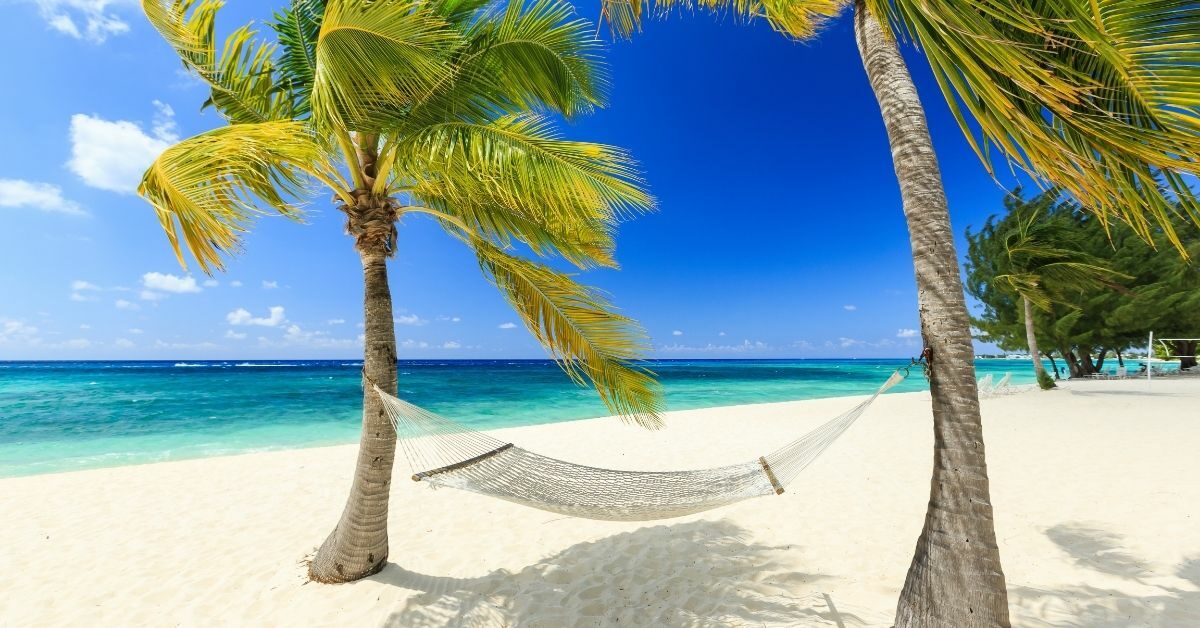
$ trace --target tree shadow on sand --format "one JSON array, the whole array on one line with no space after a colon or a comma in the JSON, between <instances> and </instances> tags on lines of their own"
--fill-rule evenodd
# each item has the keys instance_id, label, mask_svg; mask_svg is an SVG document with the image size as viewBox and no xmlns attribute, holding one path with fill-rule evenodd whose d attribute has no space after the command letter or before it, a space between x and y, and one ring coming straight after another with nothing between
<instances>
[{"instance_id":1,"label":"tree shadow on sand","mask_svg":"<svg viewBox=\"0 0 1200 628\"><path fill-rule=\"evenodd\" d=\"M1200 556L1187 559L1174 568L1173 575L1187 583L1184 588L1162 583L1149 563L1131 554L1123 548L1121 537L1106 531L1077 524L1058 525L1047 530L1047 536L1072 558L1077 565L1130 581L1137 590L1148 592L1138 595L1125 590L1109 589L1084 584L1056 589L1015 586L1009 590L1014 622L1027 626L1110 628L1133 626L1200 626Z\"/></svg>"},{"instance_id":2,"label":"tree shadow on sand","mask_svg":"<svg viewBox=\"0 0 1200 628\"><path fill-rule=\"evenodd\" d=\"M405 628L518 626L532 628L571 626L677 626L700 627L759 625L864 625L859 616L836 607L829 596L819 593L797 598L789 592L819 580L823 576L790 571L783 563L791 548L747 543L745 530L725 521L697 521L668 526L652 526L572 546L516 573L500 569L476 578L452 578L418 574L391 564L372 579L419 592L391 614L385 625Z\"/></svg>"}]
</instances>

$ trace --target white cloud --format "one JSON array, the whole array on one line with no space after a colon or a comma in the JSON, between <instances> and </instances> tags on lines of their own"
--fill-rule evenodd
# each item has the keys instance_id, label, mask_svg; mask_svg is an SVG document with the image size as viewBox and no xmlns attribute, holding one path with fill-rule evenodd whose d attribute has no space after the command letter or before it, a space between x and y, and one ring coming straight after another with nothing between
<instances>
[{"instance_id":1,"label":"white cloud","mask_svg":"<svg viewBox=\"0 0 1200 628\"><path fill-rule=\"evenodd\" d=\"M499 325L498 328L507 330L508 329L513 329L518 326L514 323L510 322L506 322Z\"/></svg>"},{"instance_id":2,"label":"white cloud","mask_svg":"<svg viewBox=\"0 0 1200 628\"><path fill-rule=\"evenodd\" d=\"M61 188L47 183L32 182L18 179L0 179L0 207L33 209L46 212L76 215L87 215L80 205L63 197Z\"/></svg>"},{"instance_id":3,"label":"white cloud","mask_svg":"<svg viewBox=\"0 0 1200 628\"><path fill-rule=\"evenodd\" d=\"M76 39L86 40L93 43L102 43L110 36L122 34L130 30L130 25L110 8L117 6L134 6L132 0L33 0L51 29Z\"/></svg>"},{"instance_id":4,"label":"white cloud","mask_svg":"<svg viewBox=\"0 0 1200 628\"><path fill-rule=\"evenodd\" d=\"M235 280L230 282L230 286L235 288L239 288L243 286L242 282L238 280Z\"/></svg>"},{"instance_id":5,"label":"white cloud","mask_svg":"<svg viewBox=\"0 0 1200 628\"><path fill-rule=\"evenodd\" d=\"M127 329L128 333L136 335L143 334L144 332L142 329L138 328L129 328L131 329Z\"/></svg>"},{"instance_id":6,"label":"white cloud","mask_svg":"<svg viewBox=\"0 0 1200 628\"><path fill-rule=\"evenodd\" d=\"M839 340L839 345L843 348L847 348L859 346L863 346L867 345L866 341L861 340L847 337L840 337Z\"/></svg>"},{"instance_id":7,"label":"white cloud","mask_svg":"<svg viewBox=\"0 0 1200 628\"><path fill-rule=\"evenodd\" d=\"M72 292L69 299L76 302L94 301L98 298L87 293L101 291L99 286L83 280L75 280L70 285Z\"/></svg>"},{"instance_id":8,"label":"white cloud","mask_svg":"<svg viewBox=\"0 0 1200 628\"><path fill-rule=\"evenodd\" d=\"M143 287L148 291L161 292L180 294L202 292L201 288L192 276L181 277L169 274L150 272L143 275L142 280ZM146 300L155 300L156 296Z\"/></svg>"},{"instance_id":9,"label":"white cloud","mask_svg":"<svg viewBox=\"0 0 1200 628\"><path fill-rule=\"evenodd\" d=\"M420 348L428 348L429 344L424 341L416 341L412 339L407 339L399 343L400 347L405 349Z\"/></svg>"},{"instance_id":10,"label":"white cloud","mask_svg":"<svg viewBox=\"0 0 1200 628\"><path fill-rule=\"evenodd\" d=\"M80 302L94 301L98 298L86 294L81 292L72 292L69 297L71 301Z\"/></svg>"},{"instance_id":11,"label":"white cloud","mask_svg":"<svg viewBox=\"0 0 1200 628\"><path fill-rule=\"evenodd\" d=\"M446 341L442 346L443 349L447 349L452 350L459 349L463 346L459 342L455 341Z\"/></svg>"},{"instance_id":12,"label":"white cloud","mask_svg":"<svg viewBox=\"0 0 1200 628\"><path fill-rule=\"evenodd\" d=\"M0 344L17 341L36 344L38 342L37 337L38 329L21 321L6 319L0 319Z\"/></svg>"},{"instance_id":13,"label":"white cloud","mask_svg":"<svg viewBox=\"0 0 1200 628\"><path fill-rule=\"evenodd\" d=\"M146 134L137 123L122 120L111 121L85 114L72 115L70 131L72 155L66 166L89 186L118 193L133 194L145 170L163 150L178 140L170 107L155 100L158 111L153 124L153 135Z\"/></svg>"},{"instance_id":14,"label":"white cloud","mask_svg":"<svg viewBox=\"0 0 1200 628\"><path fill-rule=\"evenodd\" d=\"M78 327L82 330L89 330L91 329L91 325L87 324L82 324Z\"/></svg>"},{"instance_id":15,"label":"white cloud","mask_svg":"<svg viewBox=\"0 0 1200 628\"><path fill-rule=\"evenodd\" d=\"M913 338L917 336L919 332L915 329L903 328L898 330L896 337L903 338Z\"/></svg>"},{"instance_id":16,"label":"white cloud","mask_svg":"<svg viewBox=\"0 0 1200 628\"><path fill-rule=\"evenodd\" d=\"M327 325L341 325L346 323L345 319L336 318L338 319L330 319L327 321Z\"/></svg>"},{"instance_id":17,"label":"white cloud","mask_svg":"<svg viewBox=\"0 0 1200 628\"><path fill-rule=\"evenodd\" d=\"M394 322L399 325L420 326L427 324L429 322L414 314L410 315L401 315L394 318Z\"/></svg>"},{"instance_id":18,"label":"white cloud","mask_svg":"<svg viewBox=\"0 0 1200 628\"><path fill-rule=\"evenodd\" d=\"M96 291L100 290L100 287L87 281L80 280L76 280L71 283L71 289L74 291Z\"/></svg>"},{"instance_id":19,"label":"white cloud","mask_svg":"<svg viewBox=\"0 0 1200 628\"><path fill-rule=\"evenodd\" d=\"M123 299L119 299L115 301L115 307L119 309L126 310L136 310L141 309L139 305L130 301Z\"/></svg>"},{"instance_id":20,"label":"white cloud","mask_svg":"<svg viewBox=\"0 0 1200 628\"><path fill-rule=\"evenodd\" d=\"M673 353L689 352L698 353L741 353L751 351L765 351L773 349L770 345L761 341L754 341L744 340L743 343L734 345L716 345L711 343L701 346L692 346L677 344L660 346L660 350L664 352Z\"/></svg>"},{"instance_id":21,"label":"white cloud","mask_svg":"<svg viewBox=\"0 0 1200 628\"><path fill-rule=\"evenodd\" d=\"M673 336L682 336L683 332L680 330L675 330L671 332Z\"/></svg>"},{"instance_id":22,"label":"white cloud","mask_svg":"<svg viewBox=\"0 0 1200 628\"><path fill-rule=\"evenodd\" d=\"M219 281L210 278L205 280L202 285L207 288L214 288L219 286Z\"/></svg>"},{"instance_id":23,"label":"white cloud","mask_svg":"<svg viewBox=\"0 0 1200 628\"><path fill-rule=\"evenodd\" d=\"M436 320L443 321L448 321L453 323L457 323L461 321L461 319L459 316L455 316L439 315Z\"/></svg>"},{"instance_id":24,"label":"white cloud","mask_svg":"<svg viewBox=\"0 0 1200 628\"><path fill-rule=\"evenodd\" d=\"M319 331L310 332L303 330L298 324L291 324L286 328L281 342L273 342L265 337L258 337L259 345L266 347L289 345L297 345L324 348L349 348L361 345L361 339L343 339L330 337L327 332Z\"/></svg>"},{"instance_id":25,"label":"white cloud","mask_svg":"<svg viewBox=\"0 0 1200 628\"><path fill-rule=\"evenodd\" d=\"M76 338L52 345L52 348L81 349L85 349L91 347L94 343L88 339Z\"/></svg>"},{"instance_id":26,"label":"white cloud","mask_svg":"<svg viewBox=\"0 0 1200 628\"><path fill-rule=\"evenodd\" d=\"M256 318L247 310L243 308L239 308L227 314L226 319L230 325L253 325L269 327L275 327L280 325L285 322L285 311L283 306L273 306L269 308L269 316L260 318Z\"/></svg>"},{"instance_id":27,"label":"white cloud","mask_svg":"<svg viewBox=\"0 0 1200 628\"><path fill-rule=\"evenodd\" d=\"M726 332L722 331L718 333L718 336L722 337L726 336Z\"/></svg>"},{"instance_id":28,"label":"white cloud","mask_svg":"<svg viewBox=\"0 0 1200 628\"><path fill-rule=\"evenodd\" d=\"M135 346L135 343L127 339L123 338L118 338L113 342L113 346L124 349L125 348L131 348Z\"/></svg>"},{"instance_id":29,"label":"white cloud","mask_svg":"<svg viewBox=\"0 0 1200 628\"><path fill-rule=\"evenodd\" d=\"M843 306L843 309L847 311L856 311L857 309L857 305L848 304Z\"/></svg>"},{"instance_id":30,"label":"white cloud","mask_svg":"<svg viewBox=\"0 0 1200 628\"><path fill-rule=\"evenodd\" d=\"M187 349L191 350L198 349L207 349L220 348L217 344L207 341L195 343L175 342L168 343L161 340L155 340L154 347L160 349Z\"/></svg>"},{"instance_id":31,"label":"white cloud","mask_svg":"<svg viewBox=\"0 0 1200 628\"><path fill-rule=\"evenodd\" d=\"M239 340L245 339L248 334L235 332L232 330L227 330L224 337L228 339Z\"/></svg>"},{"instance_id":32,"label":"white cloud","mask_svg":"<svg viewBox=\"0 0 1200 628\"><path fill-rule=\"evenodd\" d=\"M263 280L261 283L262 288L267 290L278 289L278 281L271 281Z\"/></svg>"},{"instance_id":33,"label":"white cloud","mask_svg":"<svg viewBox=\"0 0 1200 628\"><path fill-rule=\"evenodd\" d=\"M142 290L139 295L142 300L151 301L157 301L166 298L166 295L149 290Z\"/></svg>"}]
</instances>

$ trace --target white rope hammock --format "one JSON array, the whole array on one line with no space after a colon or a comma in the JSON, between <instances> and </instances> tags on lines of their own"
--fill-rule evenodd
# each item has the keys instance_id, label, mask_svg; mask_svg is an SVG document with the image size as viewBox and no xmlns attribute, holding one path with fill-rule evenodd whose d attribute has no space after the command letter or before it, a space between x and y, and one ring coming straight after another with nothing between
<instances>
[{"instance_id":1,"label":"white rope hammock","mask_svg":"<svg viewBox=\"0 0 1200 628\"><path fill-rule=\"evenodd\" d=\"M713 509L754 497L784 493L784 488L835 441L878 396L907 377L908 367L897 370L871 397L798 439L757 460L717 468L663 472L614 470L586 466L543 456L499 440L404 401L374 386L396 431L402 451L415 472L411 479L438 487L452 487L556 513L591 519L629 521L644 521L677 517Z\"/></svg>"}]
</instances>

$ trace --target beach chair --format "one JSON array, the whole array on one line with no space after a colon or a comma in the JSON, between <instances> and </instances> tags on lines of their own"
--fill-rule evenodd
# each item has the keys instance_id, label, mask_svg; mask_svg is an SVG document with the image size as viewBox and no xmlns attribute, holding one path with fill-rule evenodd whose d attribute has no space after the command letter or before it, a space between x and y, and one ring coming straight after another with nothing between
<instances>
[{"instance_id":1,"label":"beach chair","mask_svg":"<svg viewBox=\"0 0 1200 628\"><path fill-rule=\"evenodd\" d=\"M1005 374L993 388L993 394L1006 394L1016 392L1014 388L1011 386L1012 372L1006 372Z\"/></svg>"},{"instance_id":2,"label":"beach chair","mask_svg":"<svg viewBox=\"0 0 1200 628\"><path fill-rule=\"evenodd\" d=\"M989 374L981 378L977 382L977 386L980 397L990 397L995 392L995 388L993 385L993 376Z\"/></svg>"}]
</instances>

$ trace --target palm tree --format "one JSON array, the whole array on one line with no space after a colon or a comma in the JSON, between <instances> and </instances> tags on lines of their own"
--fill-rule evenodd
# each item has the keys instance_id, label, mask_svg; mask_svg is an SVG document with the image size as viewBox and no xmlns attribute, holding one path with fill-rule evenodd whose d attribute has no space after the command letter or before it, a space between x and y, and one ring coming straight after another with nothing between
<instances>
[{"instance_id":1,"label":"palm tree","mask_svg":"<svg viewBox=\"0 0 1200 628\"><path fill-rule=\"evenodd\" d=\"M603 295L542 262L512 254L517 247L538 257L562 259L580 269L614 266L614 233L618 221L652 206L628 154L616 147L559 139L545 112L574 117L599 105L606 82L593 29L561 0L535 0L494 9L486 0L393 1L295 0L274 16L277 43L261 40L249 24L232 32L218 55L213 25L221 0L142 0L145 14L190 70L212 87L208 102L228 123L167 148L146 172L139 191L152 204L182 265L186 248L205 272L223 268L222 255L236 251L250 220L266 210L299 219L297 203L314 180L331 190L362 263L364 288L364 386L361 442L353 482L341 519L310 562L309 577L320 582L345 582L378 572L388 557L387 514L396 435L370 385L397 391L397 355L386 261L400 246L398 227L405 217L428 216L475 253L481 268L531 331L576 382L590 381L613 411L648 426L656 426L662 397L652 374L637 364L646 338L635 322L616 313Z\"/></svg>"},{"instance_id":2,"label":"palm tree","mask_svg":"<svg viewBox=\"0 0 1200 628\"><path fill-rule=\"evenodd\" d=\"M854 30L865 71L879 104L892 153L912 245L923 339L928 352L936 448L926 520L897 607L896 626L1008 626L1007 594L993 524L968 316L941 175L920 99L897 44L897 34L922 47L957 120L989 171L993 148L1033 176L1056 183L1103 219L1121 218L1148 239L1156 222L1177 247L1181 246L1169 219L1175 198L1181 211L1200 222L1200 206L1182 174L1200 171L1200 50L1194 35L1200 31L1200 5L1182 0L1142 3L1107 0L1056 2L1016 2L1001 0L955 3L920 0L854 0ZM659 10L696 5L750 19L764 19L787 36L805 40L852 3L848 0L656 0ZM602 14L619 34L627 34L638 26L650 0L603 0Z\"/></svg>"},{"instance_id":3,"label":"palm tree","mask_svg":"<svg viewBox=\"0 0 1200 628\"><path fill-rule=\"evenodd\" d=\"M1116 278L1129 279L1133 278L1105 266L1103 261L1086 252L1077 220L1064 219L1077 210L1069 204L1058 205L1060 193L1055 189L1049 190L1028 201L1023 200L1019 187L1005 198L1005 204L1009 214L996 225L989 220L978 234L967 233L970 246L992 246L995 264L992 284L1021 300L1027 341L1037 380L1043 389L1054 388L1054 382L1045 371L1037 341L1034 308L1049 312L1054 303L1075 307L1072 298L1085 289L1096 287L1119 288L1112 280Z\"/></svg>"}]
</instances>

